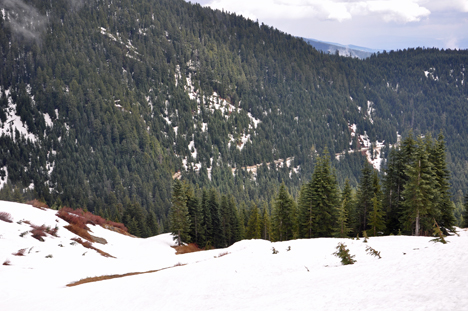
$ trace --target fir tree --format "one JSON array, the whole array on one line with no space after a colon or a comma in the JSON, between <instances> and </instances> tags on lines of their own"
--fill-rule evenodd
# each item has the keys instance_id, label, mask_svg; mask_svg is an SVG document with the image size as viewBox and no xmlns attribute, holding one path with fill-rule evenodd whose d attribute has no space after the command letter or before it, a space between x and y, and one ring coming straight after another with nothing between
<instances>
[{"instance_id":1,"label":"fir tree","mask_svg":"<svg viewBox=\"0 0 468 311\"><path fill-rule=\"evenodd\" d=\"M361 232L367 229L367 225L368 213L372 207L372 199L374 195L373 178L373 170L369 163L366 162L361 174L360 182L357 194L357 208L356 213L358 217L358 232Z\"/></svg>"},{"instance_id":2,"label":"fir tree","mask_svg":"<svg viewBox=\"0 0 468 311\"><path fill-rule=\"evenodd\" d=\"M437 190L437 197L435 209L440 216L438 218L438 224L446 235L448 231L454 231L454 228L456 220L454 216L454 209L451 200L449 177L451 173L447 170L445 141L443 134L440 133L430 155L430 161L432 162L436 178Z\"/></svg>"},{"instance_id":3,"label":"fir tree","mask_svg":"<svg viewBox=\"0 0 468 311\"><path fill-rule=\"evenodd\" d=\"M405 186L403 193L404 200L403 207L405 208L403 217L407 228L414 228L414 235L418 236L420 235L422 220L431 213L434 207L434 202L433 202L436 186L435 175L433 171L433 167L428 158L428 154L421 139L418 139L418 146L414 149L413 160L407 167L406 172L409 179Z\"/></svg>"},{"instance_id":4,"label":"fir tree","mask_svg":"<svg viewBox=\"0 0 468 311\"><path fill-rule=\"evenodd\" d=\"M199 200L195 195L192 187L188 186L186 190L187 206L190 217L190 240L200 246L203 243L204 239L203 216L203 212L202 207Z\"/></svg>"},{"instance_id":5,"label":"fir tree","mask_svg":"<svg viewBox=\"0 0 468 311\"><path fill-rule=\"evenodd\" d=\"M338 185L336 179L336 175L332 170L327 149L325 149L323 157L318 157L314 170L310 184L311 192L312 206L315 216L316 230L315 235L324 237L332 235L335 227L335 223L337 215L337 210L339 206L339 198Z\"/></svg>"},{"instance_id":6,"label":"fir tree","mask_svg":"<svg viewBox=\"0 0 468 311\"><path fill-rule=\"evenodd\" d=\"M338 211L337 223L337 227L335 229L333 236L341 238L346 238L351 230L352 229L348 227L348 213L346 209L346 206L347 202L345 198L342 202L340 207Z\"/></svg>"},{"instance_id":7,"label":"fir tree","mask_svg":"<svg viewBox=\"0 0 468 311\"><path fill-rule=\"evenodd\" d=\"M288 240L293 238L294 234L294 220L293 216L294 202L290 196L288 192L284 183L282 183L275 201L272 220L273 230L275 240L279 241L283 241Z\"/></svg>"},{"instance_id":8,"label":"fir tree","mask_svg":"<svg viewBox=\"0 0 468 311\"><path fill-rule=\"evenodd\" d=\"M270 221L270 216L268 210L268 206L266 202L264 202L262 206L262 214L260 223L261 225L261 238L265 240L270 240L270 230L271 226Z\"/></svg>"},{"instance_id":9,"label":"fir tree","mask_svg":"<svg viewBox=\"0 0 468 311\"><path fill-rule=\"evenodd\" d=\"M463 228L468 228L468 193L467 193L464 199L464 205L463 220L464 218Z\"/></svg>"},{"instance_id":10,"label":"fir tree","mask_svg":"<svg viewBox=\"0 0 468 311\"><path fill-rule=\"evenodd\" d=\"M253 204L251 208L250 215L247 228L246 229L246 238L249 239L260 239L261 237L261 228L260 217L257 205Z\"/></svg>"},{"instance_id":11,"label":"fir tree","mask_svg":"<svg viewBox=\"0 0 468 311\"><path fill-rule=\"evenodd\" d=\"M177 244L180 246L183 240L186 242L190 242L190 238L189 234L190 228L190 221L189 214L187 206L187 199L184 187L181 181L175 178L173 189L172 200L172 204L170 212L170 223L172 235L174 236L174 240L177 240Z\"/></svg>"},{"instance_id":12,"label":"fir tree","mask_svg":"<svg viewBox=\"0 0 468 311\"><path fill-rule=\"evenodd\" d=\"M376 236L378 232L385 230L385 220L384 213L382 207L381 201L378 197L376 193L372 199L372 201L373 207L368 216L368 223L371 231L371 235Z\"/></svg>"}]
</instances>

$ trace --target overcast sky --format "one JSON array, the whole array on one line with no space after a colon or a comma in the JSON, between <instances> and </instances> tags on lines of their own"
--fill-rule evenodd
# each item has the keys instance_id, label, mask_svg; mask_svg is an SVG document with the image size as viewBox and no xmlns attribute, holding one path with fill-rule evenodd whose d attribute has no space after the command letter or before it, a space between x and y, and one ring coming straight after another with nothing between
<instances>
[{"instance_id":1,"label":"overcast sky","mask_svg":"<svg viewBox=\"0 0 468 311\"><path fill-rule=\"evenodd\" d=\"M324 41L345 44L352 44L369 48L391 50L403 49L409 47L430 47L468 49L468 0L190 0L204 6L236 13L276 28L292 35Z\"/></svg>"}]
</instances>

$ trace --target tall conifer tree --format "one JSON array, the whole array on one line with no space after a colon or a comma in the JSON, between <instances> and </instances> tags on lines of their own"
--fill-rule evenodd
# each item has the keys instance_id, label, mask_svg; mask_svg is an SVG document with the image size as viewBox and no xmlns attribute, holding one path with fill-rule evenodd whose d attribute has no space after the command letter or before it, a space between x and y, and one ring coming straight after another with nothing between
<instances>
[{"instance_id":1,"label":"tall conifer tree","mask_svg":"<svg viewBox=\"0 0 468 311\"><path fill-rule=\"evenodd\" d=\"M180 247L182 241L189 242L190 240L189 232L190 230L190 221L189 214L187 206L187 199L184 187L181 181L175 178L173 189L171 210L170 211L170 223L172 235L174 236L174 240L177 240L177 243Z\"/></svg>"}]
</instances>

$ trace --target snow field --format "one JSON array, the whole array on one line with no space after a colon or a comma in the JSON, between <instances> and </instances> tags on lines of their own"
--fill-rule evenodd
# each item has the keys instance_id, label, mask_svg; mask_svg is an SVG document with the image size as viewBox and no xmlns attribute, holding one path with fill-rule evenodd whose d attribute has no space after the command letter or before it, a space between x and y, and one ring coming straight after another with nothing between
<instances>
[{"instance_id":1,"label":"snow field","mask_svg":"<svg viewBox=\"0 0 468 311\"><path fill-rule=\"evenodd\" d=\"M175 255L172 238L169 234L143 239L126 236L92 225L92 235L105 238L109 244L94 243L92 245L118 258L106 258L80 245L69 245L74 234L63 228L67 223L55 216L56 211L43 211L27 205L0 201L0 211L12 214L14 223L0 222L0 261L11 260L11 266L0 265L0 310L29 310L33 308L43 310L295 310L464 310L468 302L465 287L468 282L468 269L466 263L468 256L468 233L460 229L460 236L447 237L449 244L432 243L430 237L395 236L371 237L367 244L360 240L328 238L294 240L274 243L262 240L243 240L227 248L180 255ZM58 238L47 236L44 242L39 242L28 235L20 237L20 233L30 229L25 223L17 224L20 219L26 219L37 225L59 226ZM160 269L174 267L157 272L85 284L74 287L65 287L69 283L87 277ZM357 261L354 265L342 266L339 259L333 255L339 242L345 243ZM381 260L366 253L367 245L381 252ZM34 247L22 257L11 255L20 249ZM53 258L44 258L51 253ZM178 263L186 265L172 267ZM272 247L279 253L273 254Z\"/></svg>"}]
</instances>

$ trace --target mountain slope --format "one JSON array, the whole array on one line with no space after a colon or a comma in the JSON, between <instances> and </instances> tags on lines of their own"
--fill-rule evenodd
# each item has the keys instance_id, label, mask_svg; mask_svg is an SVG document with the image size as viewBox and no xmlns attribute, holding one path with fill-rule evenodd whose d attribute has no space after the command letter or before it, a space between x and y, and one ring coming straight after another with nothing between
<instances>
[{"instance_id":1,"label":"mountain slope","mask_svg":"<svg viewBox=\"0 0 468 311\"><path fill-rule=\"evenodd\" d=\"M236 15L208 9L182 1L152 0L84 1L79 5L57 0L48 2L29 0L23 8L9 2L1 16L0 39L2 70L0 78L1 135L0 140L0 172L3 182L8 178L3 197L10 200L14 187L29 189L24 196L43 198L49 204L85 207L92 211L121 221L124 210L134 203L154 212L165 226L171 195L171 179L175 175L203 187L215 187L224 193L232 193L239 202L270 200L279 184L284 181L294 194L313 171L314 156L327 148L333 155L341 153L345 156L335 163L341 183L347 176L355 186L364 160L358 151L384 145L378 157L386 157L388 146L397 142L398 133L403 135L411 129L423 132L445 130L456 190L466 188L465 166L468 143L458 138L465 134L464 120L467 92L463 77L467 51L411 50L377 55L364 61L320 53L302 40ZM258 166L254 174L248 167Z\"/></svg>"}]
</instances>

